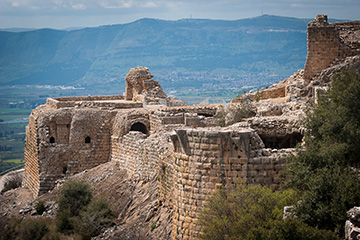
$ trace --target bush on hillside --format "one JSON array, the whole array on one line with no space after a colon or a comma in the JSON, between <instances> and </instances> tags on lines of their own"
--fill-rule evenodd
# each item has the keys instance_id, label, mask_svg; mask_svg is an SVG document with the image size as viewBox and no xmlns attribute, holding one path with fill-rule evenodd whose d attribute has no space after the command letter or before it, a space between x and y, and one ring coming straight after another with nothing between
<instances>
[{"instance_id":1,"label":"bush on hillside","mask_svg":"<svg viewBox=\"0 0 360 240\"><path fill-rule=\"evenodd\" d=\"M294 204L296 197L293 191L289 190L282 192L274 191L268 187L257 185L251 185L240 184L227 190L223 189L217 190L215 194L210 198L200 216L200 222L203 232L202 238L211 240L232 239L251 239L253 232L257 229L270 229L276 225L278 221L282 221L284 206Z\"/></svg>"},{"instance_id":2,"label":"bush on hillside","mask_svg":"<svg viewBox=\"0 0 360 240\"><path fill-rule=\"evenodd\" d=\"M102 229L112 225L113 214L110 206L104 198L93 198L92 192L89 185L83 182L74 180L65 183L60 193L58 200L59 207L56 218L56 225L59 232L66 234L71 234L75 233L79 235L84 239L90 239L100 233Z\"/></svg>"},{"instance_id":3,"label":"bush on hillside","mask_svg":"<svg viewBox=\"0 0 360 240\"><path fill-rule=\"evenodd\" d=\"M59 211L61 212L66 210L70 210L71 215L77 216L82 208L88 204L89 204L93 196L92 193L90 186L86 183L85 182L72 180L73 181L67 181L62 188L57 202L58 203Z\"/></svg>"},{"instance_id":4,"label":"bush on hillside","mask_svg":"<svg viewBox=\"0 0 360 240\"><path fill-rule=\"evenodd\" d=\"M338 236L337 236L332 232L327 230L323 230L312 227L302 222L295 218L288 218L284 220L276 221L272 228L265 228L259 227L252 230L248 239L251 240L340 240Z\"/></svg>"},{"instance_id":5,"label":"bush on hillside","mask_svg":"<svg viewBox=\"0 0 360 240\"><path fill-rule=\"evenodd\" d=\"M43 201L39 201L35 204L35 208L36 212L38 215L42 215L46 209L45 204L45 202Z\"/></svg>"},{"instance_id":6,"label":"bush on hillside","mask_svg":"<svg viewBox=\"0 0 360 240\"><path fill-rule=\"evenodd\" d=\"M92 239L90 238L99 234L103 228L109 227L113 224L112 219L114 217L111 209L109 205L105 199L101 198L96 198L91 201L89 205L84 208L79 214L79 215L75 220L75 231L79 234L85 239Z\"/></svg>"},{"instance_id":7,"label":"bush on hillside","mask_svg":"<svg viewBox=\"0 0 360 240\"><path fill-rule=\"evenodd\" d=\"M4 232L2 235L2 239L5 240L15 239L28 240L41 240L49 230L46 224L46 220L44 219L12 219L7 225L4 230Z\"/></svg>"}]
</instances>

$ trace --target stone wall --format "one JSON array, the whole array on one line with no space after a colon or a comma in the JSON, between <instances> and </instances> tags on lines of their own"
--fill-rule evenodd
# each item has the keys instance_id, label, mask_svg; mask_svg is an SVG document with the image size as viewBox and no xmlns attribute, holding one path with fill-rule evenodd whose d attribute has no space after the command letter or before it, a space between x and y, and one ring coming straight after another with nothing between
<instances>
[{"instance_id":1,"label":"stone wall","mask_svg":"<svg viewBox=\"0 0 360 240\"><path fill-rule=\"evenodd\" d=\"M174 180L175 184L175 196L172 239L193 239L198 237L201 232L201 228L198 224L199 216L206 200L219 187L233 184L240 180L246 183L251 183L277 186L280 182L279 173L285 163L284 157L272 154L269 149L263 149L264 145L256 133L250 130L240 130L236 131L226 130L218 130L214 131L190 129L188 130L177 130L175 135L173 135L175 172Z\"/></svg>"},{"instance_id":2,"label":"stone wall","mask_svg":"<svg viewBox=\"0 0 360 240\"><path fill-rule=\"evenodd\" d=\"M37 127L36 120L33 115L29 115L28 125L26 128L26 133L24 153L24 159L26 163L25 165L25 169L23 181L23 186L28 188L34 195L38 195L39 185L39 166L38 159L39 151L37 143L38 136L37 133Z\"/></svg>"},{"instance_id":3,"label":"stone wall","mask_svg":"<svg viewBox=\"0 0 360 240\"><path fill-rule=\"evenodd\" d=\"M127 170L129 175L132 176L133 181L147 181L157 175L157 178L159 182L159 187L158 191L159 197L159 201L167 206L172 207L174 187L173 178L174 171L173 158L173 148L170 139L170 131L157 132L148 137L143 133L136 131L131 131L124 136L112 137L112 153L111 160L119 162L119 166Z\"/></svg>"},{"instance_id":4,"label":"stone wall","mask_svg":"<svg viewBox=\"0 0 360 240\"><path fill-rule=\"evenodd\" d=\"M33 111L29 121L25 146L25 164L24 185L30 188L35 197L50 190L54 187L56 180L96 166L110 160L110 141L111 129L115 112L105 110L84 108L80 109L69 108L67 109L55 109L44 106Z\"/></svg>"},{"instance_id":5,"label":"stone wall","mask_svg":"<svg viewBox=\"0 0 360 240\"><path fill-rule=\"evenodd\" d=\"M331 66L332 63L339 61L351 56L360 55L360 49L359 47L360 37L359 33L360 29L360 21L347 22L341 23L327 23L327 15L318 15L315 20L308 24L308 32L307 45L308 43L307 59L305 65L304 79L309 80L323 70Z\"/></svg>"}]
</instances>

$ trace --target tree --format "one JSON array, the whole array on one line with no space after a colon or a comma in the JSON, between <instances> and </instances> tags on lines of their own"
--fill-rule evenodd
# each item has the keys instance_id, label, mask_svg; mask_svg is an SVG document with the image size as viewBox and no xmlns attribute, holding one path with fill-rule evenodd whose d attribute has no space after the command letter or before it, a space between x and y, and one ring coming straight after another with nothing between
<instances>
[{"instance_id":1,"label":"tree","mask_svg":"<svg viewBox=\"0 0 360 240\"><path fill-rule=\"evenodd\" d=\"M296 215L298 219L314 227L339 231L343 228L346 218L346 211L360 203L360 184L357 173L352 167L357 166L360 162L359 154L360 148L360 77L356 73L342 70L333 75L330 87L327 91L319 95L318 104L312 104L307 111L304 123L307 130L305 136L306 149L299 149L297 155L290 157L287 166L287 171L288 180L286 185L302 193L302 200L296 205Z\"/></svg>"}]
</instances>

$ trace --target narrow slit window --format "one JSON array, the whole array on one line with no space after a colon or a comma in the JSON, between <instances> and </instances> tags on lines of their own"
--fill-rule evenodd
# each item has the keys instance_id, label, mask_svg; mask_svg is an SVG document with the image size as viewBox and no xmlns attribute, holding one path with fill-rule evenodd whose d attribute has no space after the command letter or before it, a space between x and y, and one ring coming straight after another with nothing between
<instances>
[{"instance_id":1,"label":"narrow slit window","mask_svg":"<svg viewBox=\"0 0 360 240\"><path fill-rule=\"evenodd\" d=\"M54 137L50 137L49 141L51 142L49 143L55 143L55 138Z\"/></svg>"},{"instance_id":2,"label":"narrow slit window","mask_svg":"<svg viewBox=\"0 0 360 240\"><path fill-rule=\"evenodd\" d=\"M91 143L91 139L88 135L85 139L85 143Z\"/></svg>"}]
</instances>

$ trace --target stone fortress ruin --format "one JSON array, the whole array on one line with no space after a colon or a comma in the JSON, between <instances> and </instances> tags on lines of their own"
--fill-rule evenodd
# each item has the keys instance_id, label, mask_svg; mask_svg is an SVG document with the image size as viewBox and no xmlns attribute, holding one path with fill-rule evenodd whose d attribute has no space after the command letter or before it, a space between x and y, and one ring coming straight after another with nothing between
<instances>
[{"instance_id":1,"label":"stone fortress ruin","mask_svg":"<svg viewBox=\"0 0 360 240\"><path fill-rule=\"evenodd\" d=\"M296 144L302 141L303 131L300 125L300 119L309 99L316 95L316 88L327 87L329 74L343 67L360 71L360 22L327 23L326 15L320 15L308 25L308 52L305 69L299 71L287 79L257 93L251 92L243 97L254 100L257 94L258 102L254 101L256 115L226 127L219 127L216 118L224 106L215 104L211 105L186 106L183 101L169 98L146 67L132 68L126 76L125 96L100 96L48 98L46 104L38 107L31 113L26 131L25 148L25 169L23 185L29 188L35 197L54 188L58 180L109 161L116 161L121 168L125 169L135 182L158 175L158 197L160 202L174 211L173 221L172 239L195 239L201 231L198 221L200 212L207 197L219 187L233 184L240 179L242 182L276 186L281 182L280 172L284 165L286 155L294 151ZM230 113L241 107L241 99L235 99L226 106Z\"/></svg>"}]
</instances>

